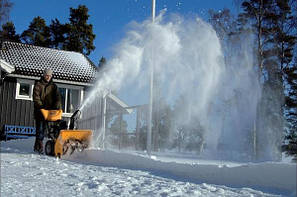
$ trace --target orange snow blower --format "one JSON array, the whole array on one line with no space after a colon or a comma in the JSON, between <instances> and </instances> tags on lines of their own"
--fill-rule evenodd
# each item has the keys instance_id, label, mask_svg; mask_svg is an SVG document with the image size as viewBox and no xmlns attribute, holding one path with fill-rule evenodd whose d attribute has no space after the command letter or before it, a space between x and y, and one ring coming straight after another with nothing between
<instances>
[{"instance_id":1,"label":"orange snow blower","mask_svg":"<svg viewBox=\"0 0 297 197\"><path fill-rule=\"evenodd\" d=\"M43 115L46 122L46 130L47 130L46 134L49 139L46 143L45 148L45 154L51 156L62 157L67 155L68 156L72 154L76 150L81 151L89 146L92 135L92 130L76 130L76 123L81 113L79 110L74 112L70 119L70 124L68 128L66 122L62 120L62 110L50 110L40 109Z\"/></svg>"}]
</instances>

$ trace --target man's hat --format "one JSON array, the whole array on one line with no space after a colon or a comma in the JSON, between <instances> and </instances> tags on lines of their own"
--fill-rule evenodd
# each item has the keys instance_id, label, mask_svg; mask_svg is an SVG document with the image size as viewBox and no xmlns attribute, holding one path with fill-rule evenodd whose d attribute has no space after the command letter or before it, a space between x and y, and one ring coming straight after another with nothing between
<instances>
[{"instance_id":1,"label":"man's hat","mask_svg":"<svg viewBox=\"0 0 297 197\"><path fill-rule=\"evenodd\" d=\"M50 69L48 68L44 70L44 75L52 75L53 73L54 72Z\"/></svg>"}]
</instances>

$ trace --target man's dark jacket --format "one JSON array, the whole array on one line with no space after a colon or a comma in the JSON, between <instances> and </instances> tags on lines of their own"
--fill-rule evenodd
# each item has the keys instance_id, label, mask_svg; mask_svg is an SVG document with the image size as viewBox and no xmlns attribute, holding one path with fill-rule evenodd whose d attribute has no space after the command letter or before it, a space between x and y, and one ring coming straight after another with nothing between
<instances>
[{"instance_id":1,"label":"man's dark jacket","mask_svg":"<svg viewBox=\"0 0 297 197\"><path fill-rule=\"evenodd\" d=\"M35 82L33 93L34 109L34 115L35 119L39 120L43 120L43 117L41 113L40 109L61 109L62 107L60 94L56 84L51 80L48 83L42 76L41 79Z\"/></svg>"}]
</instances>

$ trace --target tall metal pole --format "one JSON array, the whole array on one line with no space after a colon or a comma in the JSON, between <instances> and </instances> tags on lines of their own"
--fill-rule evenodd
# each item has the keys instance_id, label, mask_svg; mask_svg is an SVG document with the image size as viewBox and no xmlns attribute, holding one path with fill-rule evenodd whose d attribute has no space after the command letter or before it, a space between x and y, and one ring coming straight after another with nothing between
<instances>
[{"instance_id":1,"label":"tall metal pole","mask_svg":"<svg viewBox=\"0 0 297 197\"><path fill-rule=\"evenodd\" d=\"M148 124L147 141L147 152L149 156L151 156L151 152L152 136L152 121L153 103L153 90L154 72L154 63L153 52L153 48L152 50L152 56L151 65L150 82L150 98L149 105ZM155 19L155 9L156 1L154 0L152 0L152 23L154 23Z\"/></svg>"},{"instance_id":2,"label":"tall metal pole","mask_svg":"<svg viewBox=\"0 0 297 197\"><path fill-rule=\"evenodd\" d=\"M153 24L155 20L155 11L156 1L154 0L152 0L152 20Z\"/></svg>"}]
</instances>

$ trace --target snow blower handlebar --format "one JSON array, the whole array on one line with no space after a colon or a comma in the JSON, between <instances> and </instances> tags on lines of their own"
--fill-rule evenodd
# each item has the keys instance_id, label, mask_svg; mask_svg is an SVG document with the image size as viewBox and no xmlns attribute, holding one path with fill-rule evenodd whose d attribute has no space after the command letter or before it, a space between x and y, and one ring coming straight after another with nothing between
<instances>
[{"instance_id":1,"label":"snow blower handlebar","mask_svg":"<svg viewBox=\"0 0 297 197\"><path fill-rule=\"evenodd\" d=\"M77 125L75 124L77 124L77 120L78 120L81 114L81 112L78 108L78 110L76 110L73 114L70 119L70 122L69 129L72 130L76 129Z\"/></svg>"}]
</instances>

